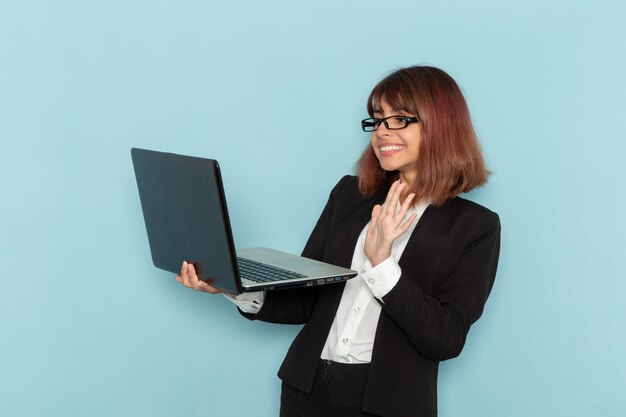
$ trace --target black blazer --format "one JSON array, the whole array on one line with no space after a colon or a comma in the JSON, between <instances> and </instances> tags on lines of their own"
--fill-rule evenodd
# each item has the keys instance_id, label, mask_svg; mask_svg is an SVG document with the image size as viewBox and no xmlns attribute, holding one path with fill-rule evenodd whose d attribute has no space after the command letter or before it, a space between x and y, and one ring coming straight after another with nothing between
<instances>
[{"instance_id":1,"label":"black blazer","mask_svg":"<svg viewBox=\"0 0 626 417\"><path fill-rule=\"evenodd\" d=\"M428 207L417 224L399 261L402 272L399 282L381 301L382 310L377 328L368 378L362 407L364 411L381 416L410 416L431 417L437 414L437 377L439 361L455 357L460 354L470 327L480 316L494 281L499 253L500 225L498 215L483 207L461 198L455 198L440 208ZM312 288L276 291L268 291L262 309L255 315L243 314L248 318L277 323L305 324L291 346L278 374L284 382L304 392L311 392L317 364L340 301L345 283ZM373 198L365 198L357 191L357 177L345 176L333 189L327 204L303 251L303 256L346 267L350 266L358 236L370 218L373 206L384 201L388 189L380 190Z\"/></svg>"}]
</instances>

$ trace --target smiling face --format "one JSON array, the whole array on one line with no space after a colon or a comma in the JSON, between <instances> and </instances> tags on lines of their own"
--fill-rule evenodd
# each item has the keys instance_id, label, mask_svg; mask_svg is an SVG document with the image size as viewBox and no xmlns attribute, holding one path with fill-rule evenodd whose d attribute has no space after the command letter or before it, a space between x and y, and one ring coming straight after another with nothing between
<instances>
[{"instance_id":1,"label":"smiling face","mask_svg":"<svg viewBox=\"0 0 626 417\"><path fill-rule=\"evenodd\" d=\"M372 133L371 140L371 145L374 152L379 161L381 168L386 171L399 171L400 180L407 183L409 189L414 184L417 174L417 164L421 139L421 123L411 123L405 128L397 130L390 130L382 122L378 129ZM380 101L380 108L374 109L373 117L378 118L385 118L393 115L406 116L416 116L405 111L393 109L384 99Z\"/></svg>"}]
</instances>

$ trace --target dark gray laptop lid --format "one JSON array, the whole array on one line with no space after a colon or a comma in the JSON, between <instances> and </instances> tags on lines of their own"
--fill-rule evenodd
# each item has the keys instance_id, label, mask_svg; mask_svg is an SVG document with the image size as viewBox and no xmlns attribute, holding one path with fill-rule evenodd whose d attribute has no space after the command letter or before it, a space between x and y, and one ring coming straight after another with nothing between
<instances>
[{"instance_id":1,"label":"dark gray laptop lid","mask_svg":"<svg viewBox=\"0 0 626 417\"><path fill-rule=\"evenodd\" d=\"M158 268L178 274L184 259L192 262L196 268L200 278L204 280L212 279L211 283L224 290L235 293L241 293L241 286L236 269L236 254L232 237L225 196L218 194L223 192L218 162L212 159L198 158L142 149L132 148L131 152L153 263Z\"/></svg>"}]
</instances>

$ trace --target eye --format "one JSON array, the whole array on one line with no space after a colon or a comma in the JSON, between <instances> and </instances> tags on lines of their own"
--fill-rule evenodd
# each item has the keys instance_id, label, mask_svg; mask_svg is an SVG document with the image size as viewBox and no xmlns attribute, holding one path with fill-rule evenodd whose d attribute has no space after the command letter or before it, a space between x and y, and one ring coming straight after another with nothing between
<instances>
[{"instance_id":1,"label":"eye","mask_svg":"<svg viewBox=\"0 0 626 417\"><path fill-rule=\"evenodd\" d=\"M405 127L406 123L406 117L402 116L393 116L389 118L387 122L392 129L397 129Z\"/></svg>"}]
</instances>

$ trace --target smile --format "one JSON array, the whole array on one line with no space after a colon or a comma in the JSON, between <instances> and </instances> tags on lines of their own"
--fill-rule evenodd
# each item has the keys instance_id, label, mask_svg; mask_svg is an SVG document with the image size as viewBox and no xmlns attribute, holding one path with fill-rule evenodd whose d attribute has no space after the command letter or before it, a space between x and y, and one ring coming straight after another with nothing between
<instances>
[{"instance_id":1,"label":"smile","mask_svg":"<svg viewBox=\"0 0 626 417\"><path fill-rule=\"evenodd\" d=\"M405 148L405 146L399 145L386 145L388 146L383 146L379 147L380 151L384 152L401 150Z\"/></svg>"}]
</instances>

